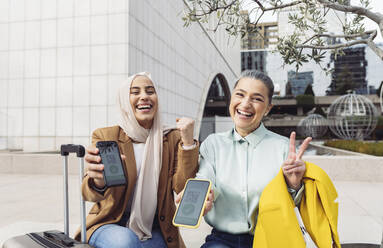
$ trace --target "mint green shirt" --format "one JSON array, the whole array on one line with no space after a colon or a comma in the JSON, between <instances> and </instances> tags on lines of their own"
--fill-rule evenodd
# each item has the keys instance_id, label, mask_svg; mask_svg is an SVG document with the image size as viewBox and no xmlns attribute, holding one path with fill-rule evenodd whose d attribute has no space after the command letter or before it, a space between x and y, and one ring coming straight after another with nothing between
<instances>
[{"instance_id":1,"label":"mint green shirt","mask_svg":"<svg viewBox=\"0 0 383 248\"><path fill-rule=\"evenodd\" d=\"M268 130L262 124L254 131L243 138L233 129L227 132L212 134L201 144L200 151L200 165L197 177L211 180L215 196L215 200L212 208L205 217L205 221L210 225L220 231L236 234L245 233L254 233L255 225L259 200L264 187L276 176L287 157L289 149L289 140L285 137L279 135Z\"/></svg>"}]
</instances>

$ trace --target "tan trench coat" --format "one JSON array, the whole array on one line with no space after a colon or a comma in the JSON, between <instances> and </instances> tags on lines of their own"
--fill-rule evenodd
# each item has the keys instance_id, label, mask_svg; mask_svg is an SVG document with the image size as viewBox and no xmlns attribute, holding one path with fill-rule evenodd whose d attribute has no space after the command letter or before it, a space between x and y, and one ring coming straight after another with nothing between
<instances>
[{"instance_id":1,"label":"tan trench coat","mask_svg":"<svg viewBox=\"0 0 383 248\"><path fill-rule=\"evenodd\" d=\"M163 137L163 153L162 166L160 174L157 198L157 213L161 231L167 246L171 248L186 247L180 235L178 228L172 225L172 219L176 209L173 191L179 193L183 188L188 178L193 178L198 170L198 145L195 149L189 150L182 150L180 139L180 134L178 130L173 130ZM99 227L105 224L116 223L120 221L127 206L128 201L136 184L137 174L132 141L119 126L114 126L94 130L92 137L92 144L94 147L97 141L108 140L112 140L117 141L121 154L126 155L125 164L125 168L128 178L128 185L108 188L103 195L93 190L92 184L93 182L86 174L83 180L82 189L82 193L86 201L96 202L89 212L86 220L87 238L88 241L94 231ZM79 231L75 235L76 239L79 239Z\"/></svg>"}]
</instances>

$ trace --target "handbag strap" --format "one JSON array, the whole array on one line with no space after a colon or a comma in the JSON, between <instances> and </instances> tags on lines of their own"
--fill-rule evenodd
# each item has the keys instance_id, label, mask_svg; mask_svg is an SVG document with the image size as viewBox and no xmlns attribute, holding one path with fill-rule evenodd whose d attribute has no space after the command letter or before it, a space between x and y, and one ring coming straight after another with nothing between
<instances>
[{"instance_id":1,"label":"handbag strap","mask_svg":"<svg viewBox=\"0 0 383 248\"><path fill-rule=\"evenodd\" d=\"M307 231L305 227L301 216L298 208L296 207L294 207L294 211L296 215L301 231L305 242L306 244L306 248L318 248L315 243L312 239L310 235Z\"/></svg>"}]
</instances>

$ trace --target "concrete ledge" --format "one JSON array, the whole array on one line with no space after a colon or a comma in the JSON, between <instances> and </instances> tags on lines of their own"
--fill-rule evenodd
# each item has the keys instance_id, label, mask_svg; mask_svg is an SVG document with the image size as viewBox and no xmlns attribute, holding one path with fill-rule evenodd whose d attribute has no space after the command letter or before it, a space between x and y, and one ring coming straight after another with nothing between
<instances>
[{"instance_id":1,"label":"concrete ledge","mask_svg":"<svg viewBox=\"0 0 383 248\"><path fill-rule=\"evenodd\" d=\"M383 182L383 159L379 157L373 156L311 156L303 156L303 160L313 163L319 166L326 171L332 180L339 181L355 181L378 182Z\"/></svg>"},{"instance_id":2,"label":"concrete ledge","mask_svg":"<svg viewBox=\"0 0 383 248\"><path fill-rule=\"evenodd\" d=\"M0 173L15 174L54 174L63 175L63 157L59 154L29 154L7 153L2 153L0 156ZM68 160L69 164L68 169L69 174L79 174L79 162L78 158L74 155L69 155Z\"/></svg>"},{"instance_id":3,"label":"concrete ledge","mask_svg":"<svg viewBox=\"0 0 383 248\"><path fill-rule=\"evenodd\" d=\"M322 143L324 142L318 143L311 142L309 145L309 148L312 148L316 150L317 151L317 155L334 155L339 156L337 155L352 156L356 156L371 157L375 157L377 156L350 151L336 148L322 145L324 144Z\"/></svg>"}]
</instances>

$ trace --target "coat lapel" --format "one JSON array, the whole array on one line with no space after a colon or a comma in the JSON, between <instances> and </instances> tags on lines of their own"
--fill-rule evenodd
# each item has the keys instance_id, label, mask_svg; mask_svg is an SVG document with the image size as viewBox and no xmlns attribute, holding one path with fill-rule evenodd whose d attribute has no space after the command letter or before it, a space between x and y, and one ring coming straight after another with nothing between
<instances>
[{"instance_id":1,"label":"coat lapel","mask_svg":"<svg viewBox=\"0 0 383 248\"><path fill-rule=\"evenodd\" d=\"M125 133L122 128L120 130L118 142L121 153L121 154L125 155L125 162L124 160L125 172L126 173L128 180L128 195L130 196L136 182L137 176L136 160L135 159L133 146L132 141Z\"/></svg>"}]
</instances>

